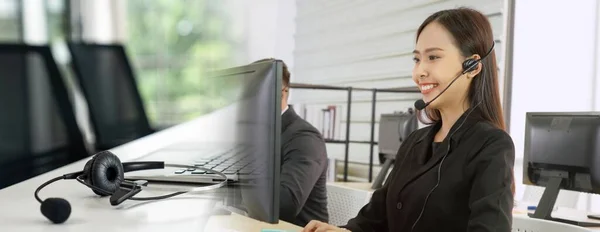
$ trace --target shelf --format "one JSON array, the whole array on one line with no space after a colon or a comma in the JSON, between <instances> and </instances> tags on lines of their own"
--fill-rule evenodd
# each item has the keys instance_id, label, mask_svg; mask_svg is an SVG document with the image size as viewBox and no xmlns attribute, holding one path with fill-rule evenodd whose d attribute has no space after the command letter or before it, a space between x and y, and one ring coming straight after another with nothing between
<instances>
[{"instance_id":1,"label":"shelf","mask_svg":"<svg viewBox=\"0 0 600 232\"><path fill-rule=\"evenodd\" d=\"M302 83L290 83L290 88L301 89L311 89L330 90L347 90L350 88L348 87L333 86L323 85L306 84Z\"/></svg>"},{"instance_id":2,"label":"shelf","mask_svg":"<svg viewBox=\"0 0 600 232\"><path fill-rule=\"evenodd\" d=\"M420 89L419 91L418 87L401 87L399 88L388 88L378 89L375 91L382 93L382 92L393 93L420 93Z\"/></svg>"},{"instance_id":3,"label":"shelf","mask_svg":"<svg viewBox=\"0 0 600 232\"><path fill-rule=\"evenodd\" d=\"M325 142L328 143L333 143L344 144L347 142L344 140L326 139L325 139ZM368 144L372 144L377 145L378 143L379 142L363 141L352 141L352 140L348 142L351 143L357 143Z\"/></svg>"},{"instance_id":4,"label":"shelf","mask_svg":"<svg viewBox=\"0 0 600 232\"><path fill-rule=\"evenodd\" d=\"M420 93L420 90L416 87L408 87L386 88L370 88L350 87L342 86L320 85L313 84L297 83L290 83L290 88L300 89L304 89L327 90L351 90L349 89L360 91L374 91L378 92L397 93Z\"/></svg>"},{"instance_id":5,"label":"shelf","mask_svg":"<svg viewBox=\"0 0 600 232\"><path fill-rule=\"evenodd\" d=\"M372 92L371 109L371 137L370 141L352 141L333 139L325 139L326 144L327 143L345 144L345 149L343 171L343 180L347 182L348 174L349 143L355 143L368 144L370 145L368 181L372 181L373 167L374 146L378 144L378 142L374 141L375 137L375 117L376 99L378 93L420 93L419 89L416 87L384 88L365 88L346 86L318 85L320 84L290 83L290 88L303 89L347 91L346 123L345 124L346 129L345 134L346 139L350 138L351 111L352 101L352 95L353 91L368 91Z\"/></svg>"}]
</instances>

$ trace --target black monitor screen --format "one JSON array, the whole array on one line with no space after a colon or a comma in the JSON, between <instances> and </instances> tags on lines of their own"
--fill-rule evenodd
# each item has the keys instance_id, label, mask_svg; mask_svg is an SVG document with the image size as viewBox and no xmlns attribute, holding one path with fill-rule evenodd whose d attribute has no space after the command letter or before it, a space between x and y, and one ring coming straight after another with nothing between
<instances>
[{"instance_id":1,"label":"black monitor screen","mask_svg":"<svg viewBox=\"0 0 600 232\"><path fill-rule=\"evenodd\" d=\"M221 99L224 105L230 104L235 110L235 121L231 122L234 128L228 139L236 144L235 146L242 147L239 152L234 158L236 164L244 163L244 170L250 173L239 177L239 182L230 187L239 187L239 199L232 200L234 207L242 208L249 216L258 220L276 224L279 219L279 188L280 158L281 111L282 61L265 61L244 66L211 72L207 79L209 84L218 87Z\"/></svg>"},{"instance_id":2,"label":"black monitor screen","mask_svg":"<svg viewBox=\"0 0 600 232\"><path fill-rule=\"evenodd\" d=\"M392 114L382 114L380 119L379 128L379 143L378 141L379 149L379 153L387 155L395 156L402 142L414 131L418 128L417 118L415 114L405 113L396 113Z\"/></svg>"},{"instance_id":3,"label":"black monitor screen","mask_svg":"<svg viewBox=\"0 0 600 232\"><path fill-rule=\"evenodd\" d=\"M595 163L599 153L598 148L600 143L598 133L600 129L600 113L563 112L565 113L528 113L526 119L525 149L524 158L524 183L544 186L550 177L558 177L566 179L562 187L570 190L592 192Z\"/></svg>"}]
</instances>

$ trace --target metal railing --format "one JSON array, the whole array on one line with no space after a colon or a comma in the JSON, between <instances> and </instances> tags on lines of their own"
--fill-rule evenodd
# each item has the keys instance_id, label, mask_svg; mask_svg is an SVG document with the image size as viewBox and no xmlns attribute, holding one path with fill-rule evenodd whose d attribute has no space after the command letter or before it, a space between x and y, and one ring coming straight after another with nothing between
<instances>
[{"instance_id":1,"label":"metal railing","mask_svg":"<svg viewBox=\"0 0 600 232\"><path fill-rule=\"evenodd\" d=\"M345 144L344 165L344 176L343 181L347 183L349 151L349 143L363 143L370 144L369 165L369 182L371 182L373 177L373 160L374 146L378 143L374 141L375 131L375 115L376 109L377 93L420 93L419 89L415 87L387 88L362 88L347 86L339 86L321 85L297 83L290 83L290 88L299 89L326 90L347 91L347 104L346 123L345 140L340 140L326 139L326 143L340 143ZM371 107L371 122L370 141L350 141L350 132L352 95L353 91L368 91L372 92Z\"/></svg>"}]
</instances>

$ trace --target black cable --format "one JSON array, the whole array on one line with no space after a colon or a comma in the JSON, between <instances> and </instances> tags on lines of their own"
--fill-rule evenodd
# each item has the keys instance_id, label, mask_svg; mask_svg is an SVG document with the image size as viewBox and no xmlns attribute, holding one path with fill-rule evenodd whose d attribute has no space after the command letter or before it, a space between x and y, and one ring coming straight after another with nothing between
<instances>
[{"instance_id":1,"label":"black cable","mask_svg":"<svg viewBox=\"0 0 600 232\"><path fill-rule=\"evenodd\" d=\"M65 178L64 174L63 176L56 177L44 183L38 187L34 193L34 196L39 203L43 203L44 202L40 199L38 195L39 191L48 185L59 180L65 179Z\"/></svg>"},{"instance_id":2,"label":"black cable","mask_svg":"<svg viewBox=\"0 0 600 232\"><path fill-rule=\"evenodd\" d=\"M131 200L141 201L154 200L159 200L183 194L188 192L174 192L176 193L171 193L169 194L152 197L133 197L127 199ZM107 195L111 195L114 194L103 189L101 189L95 186L89 185L90 184L84 182L81 178L77 177L76 180L82 184L92 189L105 194Z\"/></svg>"},{"instance_id":3,"label":"black cable","mask_svg":"<svg viewBox=\"0 0 600 232\"><path fill-rule=\"evenodd\" d=\"M455 133L459 130L468 118L473 111L482 103L484 98L485 82L485 76L483 75L480 77L483 78L482 83L482 87L480 92L481 94L481 98L475 106L470 108L468 112L463 120L456 130L451 133L450 136L447 137L448 141L448 148L446 152L446 153L442 159L438 168L438 173L437 182L436 184L431 190L428 194L425 199L425 202L421 211L417 219L413 225L411 229L412 232L422 216L427 203L428 199L433 192L439 185L441 177L441 169L444 161L448 154L449 154L450 150L451 141L450 140Z\"/></svg>"},{"instance_id":4,"label":"black cable","mask_svg":"<svg viewBox=\"0 0 600 232\"><path fill-rule=\"evenodd\" d=\"M479 104L476 105L476 106L472 108L463 120L459 126L451 135L447 137L448 139L448 148L445 155L443 157L438 168L438 172L437 181L436 185L432 188L425 198L425 202L421 211L417 219L413 225L411 229L412 232L419 221L422 216L428 200L430 196L433 192L439 185L441 177L441 169L444 161L448 154L449 154L450 150L451 141L450 140L453 135L460 129L469 116L470 114Z\"/></svg>"},{"instance_id":5,"label":"black cable","mask_svg":"<svg viewBox=\"0 0 600 232\"><path fill-rule=\"evenodd\" d=\"M168 198L179 195L186 193L187 192L177 192L173 193L165 195L153 197L132 197L128 199L130 200L144 201L151 200L160 200Z\"/></svg>"},{"instance_id":6,"label":"black cable","mask_svg":"<svg viewBox=\"0 0 600 232\"><path fill-rule=\"evenodd\" d=\"M87 183L80 178L80 176L79 175L76 179L78 182L94 190L107 195L111 195L114 194L110 192L105 190L91 185Z\"/></svg>"}]
</instances>

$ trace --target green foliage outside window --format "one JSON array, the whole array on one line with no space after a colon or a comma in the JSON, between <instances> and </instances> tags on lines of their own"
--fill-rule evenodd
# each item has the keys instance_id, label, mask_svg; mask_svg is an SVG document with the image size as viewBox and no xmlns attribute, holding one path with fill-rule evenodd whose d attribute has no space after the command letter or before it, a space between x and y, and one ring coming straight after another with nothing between
<instances>
[{"instance_id":1,"label":"green foliage outside window","mask_svg":"<svg viewBox=\"0 0 600 232\"><path fill-rule=\"evenodd\" d=\"M218 94L218 90L203 78L203 73L211 70L225 68L232 66L234 52L241 44L236 41L231 32L230 19L223 4L219 4L219 0L127 0L127 24L128 38L126 42L126 46L129 57L132 61L138 84L150 119L153 124L175 124L189 120L223 106L226 102Z\"/></svg>"},{"instance_id":2,"label":"green foliage outside window","mask_svg":"<svg viewBox=\"0 0 600 232\"><path fill-rule=\"evenodd\" d=\"M20 31L22 26L20 22L19 17L21 11L19 2L16 0L3 0L0 6L0 33L0 41L5 42L11 42L20 41L21 39Z\"/></svg>"}]
</instances>

